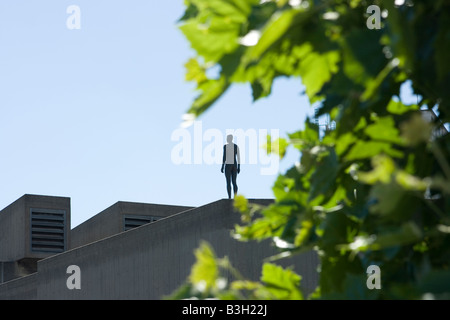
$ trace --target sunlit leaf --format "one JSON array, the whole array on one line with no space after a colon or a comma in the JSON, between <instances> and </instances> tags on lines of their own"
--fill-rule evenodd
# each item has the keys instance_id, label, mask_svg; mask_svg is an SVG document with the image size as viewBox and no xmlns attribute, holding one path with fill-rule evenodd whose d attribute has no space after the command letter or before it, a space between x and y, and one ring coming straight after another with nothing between
<instances>
[{"instance_id":1,"label":"sunlit leaf","mask_svg":"<svg viewBox=\"0 0 450 320\"><path fill-rule=\"evenodd\" d=\"M387 108L387 109L390 113L400 115L410 111L415 111L419 109L419 106L414 104L412 105L406 105L404 104L400 101L391 100L388 105Z\"/></svg>"},{"instance_id":2,"label":"sunlit leaf","mask_svg":"<svg viewBox=\"0 0 450 320\"><path fill-rule=\"evenodd\" d=\"M381 117L376 119L376 121L365 128L364 131L371 139L377 141L382 141L391 142L397 144L402 144L402 140L399 135L399 131L396 126L393 117Z\"/></svg>"},{"instance_id":3,"label":"sunlit leaf","mask_svg":"<svg viewBox=\"0 0 450 320\"><path fill-rule=\"evenodd\" d=\"M355 144L350 150L346 156L346 160L349 161L360 159L369 159L377 155L384 153L393 157L402 157L403 153L392 146L391 143L378 141L362 141L358 140Z\"/></svg>"},{"instance_id":4,"label":"sunlit leaf","mask_svg":"<svg viewBox=\"0 0 450 320\"><path fill-rule=\"evenodd\" d=\"M186 70L186 74L185 79L188 81L194 81L198 84L200 84L204 82L208 79L205 72L205 69L200 66L197 60L197 59L192 58L185 64Z\"/></svg>"},{"instance_id":5,"label":"sunlit leaf","mask_svg":"<svg viewBox=\"0 0 450 320\"><path fill-rule=\"evenodd\" d=\"M299 286L300 284L301 277L292 271L270 263L265 263L263 266L263 270L261 280L266 286L269 291L275 296L279 299L288 300L296 300L303 299L303 296Z\"/></svg>"},{"instance_id":6,"label":"sunlit leaf","mask_svg":"<svg viewBox=\"0 0 450 320\"><path fill-rule=\"evenodd\" d=\"M233 203L235 210L236 208L239 212L244 213L248 211L248 200L242 195L237 195L234 199L234 203Z\"/></svg>"},{"instance_id":7,"label":"sunlit leaf","mask_svg":"<svg viewBox=\"0 0 450 320\"><path fill-rule=\"evenodd\" d=\"M272 154L270 153L277 155L281 158L285 157L286 151L286 150L289 144L287 140L283 138L279 138L273 141L270 135L267 138L267 142L263 147L264 150L266 150L267 154Z\"/></svg>"},{"instance_id":8,"label":"sunlit leaf","mask_svg":"<svg viewBox=\"0 0 450 320\"><path fill-rule=\"evenodd\" d=\"M372 184L379 182L385 183L389 183L395 170L395 165L393 160L389 157L382 155L376 155L372 160L373 170L369 172L358 172L357 176L359 180L365 183Z\"/></svg>"},{"instance_id":9,"label":"sunlit leaf","mask_svg":"<svg viewBox=\"0 0 450 320\"><path fill-rule=\"evenodd\" d=\"M220 98L223 93L227 90L230 85L224 77L219 78L221 79L215 80L211 80L205 81L199 84L198 88L201 92L199 96L195 100L191 107L188 111L188 113L193 114L197 116L201 114L213 104L216 100Z\"/></svg>"},{"instance_id":10,"label":"sunlit leaf","mask_svg":"<svg viewBox=\"0 0 450 320\"><path fill-rule=\"evenodd\" d=\"M212 249L208 243L202 242L199 248L195 250L196 262L192 267L191 273L189 279L190 281L198 291L203 292L207 290L215 287L216 283L219 273L215 255Z\"/></svg>"}]
</instances>

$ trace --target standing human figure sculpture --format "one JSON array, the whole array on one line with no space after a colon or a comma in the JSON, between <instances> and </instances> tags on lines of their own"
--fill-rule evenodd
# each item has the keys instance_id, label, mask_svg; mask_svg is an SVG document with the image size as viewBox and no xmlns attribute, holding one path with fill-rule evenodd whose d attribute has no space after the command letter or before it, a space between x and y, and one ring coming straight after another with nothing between
<instances>
[{"instance_id":1,"label":"standing human figure sculpture","mask_svg":"<svg viewBox=\"0 0 450 320\"><path fill-rule=\"evenodd\" d=\"M232 142L233 140L233 135L229 134L231 135L227 135L227 144L224 145L223 150L223 158L221 170L222 173L225 173L227 190L228 195L228 199L231 199L231 183L233 186L234 195L235 197L238 191L237 181L237 176L240 172L240 153L239 148L236 144Z\"/></svg>"}]
</instances>

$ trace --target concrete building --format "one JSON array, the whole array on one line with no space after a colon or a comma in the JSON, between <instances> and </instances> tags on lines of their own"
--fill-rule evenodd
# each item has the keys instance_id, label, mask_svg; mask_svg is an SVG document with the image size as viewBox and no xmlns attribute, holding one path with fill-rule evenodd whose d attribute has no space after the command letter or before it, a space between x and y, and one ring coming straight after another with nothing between
<instances>
[{"instance_id":1,"label":"concrete building","mask_svg":"<svg viewBox=\"0 0 450 320\"><path fill-rule=\"evenodd\" d=\"M233 202L225 199L194 208L190 207L124 202L118 202L75 228L70 229L70 198L29 195L25 195L0 212L0 299L65 299L69 300L84 299L146 299L159 300L172 293L186 280L195 261L194 252L202 240L209 242L219 257L228 256L232 264L245 277L252 280L258 280L261 274L262 260L278 252L269 242L242 242L232 239L230 233L240 221L240 215L233 210ZM308 294L318 285L318 257L311 251L280 262L282 266L294 266L294 270L302 276L302 286ZM80 271L80 289L69 289L67 284L70 274L67 269L71 266L78 266ZM272 200L250 200L263 204L269 204Z\"/></svg>"}]
</instances>

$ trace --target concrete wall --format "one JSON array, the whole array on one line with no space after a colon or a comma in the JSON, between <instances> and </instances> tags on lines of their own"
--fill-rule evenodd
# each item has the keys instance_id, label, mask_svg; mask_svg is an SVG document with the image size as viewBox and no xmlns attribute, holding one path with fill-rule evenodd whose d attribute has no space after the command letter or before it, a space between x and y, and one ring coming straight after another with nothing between
<instances>
[{"instance_id":1,"label":"concrete wall","mask_svg":"<svg viewBox=\"0 0 450 320\"><path fill-rule=\"evenodd\" d=\"M241 217L232 211L232 202L228 200L221 200L216 202L159 220L155 222L40 261L38 265L39 280L38 285L38 299L159 299L173 292L186 279L195 260L193 252L198 247L201 240L206 240L211 244L219 257L228 256L236 268L246 277L256 280L260 277L262 259L276 252L266 243L259 244L254 242L244 243L231 239L230 232ZM317 275L315 271L317 264L317 256L308 253L284 264L295 263L297 271L304 276L304 283L309 291L314 289L317 283ZM81 270L81 290L68 290L66 286L68 276L66 272L68 265L78 265Z\"/></svg>"},{"instance_id":2,"label":"concrete wall","mask_svg":"<svg viewBox=\"0 0 450 320\"><path fill-rule=\"evenodd\" d=\"M0 263L4 264L0 272L0 280L6 281L17 276L21 276L36 271L36 260L47 257L55 254L51 252L33 251L31 247L31 220L30 209L61 210L65 211L66 248L69 248L70 236L70 198L62 197L31 195L26 194L2 210L0 212Z\"/></svg>"},{"instance_id":3,"label":"concrete wall","mask_svg":"<svg viewBox=\"0 0 450 320\"><path fill-rule=\"evenodd\" d=\"M7 207L0 211L0 261L5 262L13 262L25 257L26 246L25 223L26 218L25 205L25 195L11 204Z\"/></svg>"},{"instance_id":4,"label":"concrete wall","mask_svg":"<svg viewBox=\"0 0 450 320\"><path fill-rule=\"evenodd\" d=\"M74 228L71 232L71 248L74 248L91 243L116 234L120 233L124 231L123 222L125 215L148 216L152 216L160 218L166 217L192 208L193 207L152 204L129 202L124 202L120 201L106 209Z\"/></svg>"},{"instance_id":5,"label":"concrete wall","mask_svg":"<svg viewBox=\"0 0 450 320\"><path fill-rule=\"evenodd\" d=\"M249 279L258 280L261 274L262 260L277 252L268 242L240 242L231 238L230 233L236 223L240 223L240 215L232 210L233 201L228 200L220 200L201 207L185 211L143 226L49 257L38 262L38 271L32 279L21 278L0 286L0 299L11 298L22 298L21 291L24 297L33 297L33 284L36 291L35 299L160 299L176 290L186 279L195 261L194 252L202 240L208 241L214 249L218 257L228 256L233 266ZM280 265L295 265L294 270L303 277L302 284L308 293L315 289L318 282L318 275L316 271L318 260L315 252L309 252L289 260L284 260ZM65 284L70 275L66 273L69 265L78 265L81 270L81 289L69 290Z\"/></svg>"},{"instance_id":6,"label":"concrete wall","mask_svg":"<svg viewBox=\"0 0 450 320\"><path fill-rule=\"evenodd\" d=\"M29 275L33 273L37 272L37 261L40 259L22 259L17 261L0 262L0 284L11 280Z\"/></svg>"},{"instance_id":7,"label":"concrete wall","mask_svg":"<svg viewBox=\"0 0 450 320\"><path fill-rule=\"evenodd\" d=\"M37 280L39 274L35 273L21 278L6 282L7 283L0 284L0 300L37 300Z\"/></svg>"}]
</instances>

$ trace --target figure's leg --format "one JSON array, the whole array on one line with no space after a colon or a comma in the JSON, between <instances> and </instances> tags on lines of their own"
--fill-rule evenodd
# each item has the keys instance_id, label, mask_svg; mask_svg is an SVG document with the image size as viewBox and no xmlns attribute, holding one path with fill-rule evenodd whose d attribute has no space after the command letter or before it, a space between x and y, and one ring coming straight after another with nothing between
<instances>
[{"instance_id":1,"label":"figure's leg","mask_svg":"<svg viewBox=\"0 0 450 320\"><path fill-rule=\"evenodd\" d=\"M236 196L238 191L237 180L237 168L234 167L232 171L232 180L234 195Z\"/></svg>"},{"instance_id":2,"label":"figure's leg","mask_svg":"<svg viewBox=\"0 0 450 320\"><path fill-rule=\"evenodd\" d=\"M231 199L231 173L228 167L226 167L225 170L226 184L227 188L228 198Z\"/></svg>"}]
</instances>

